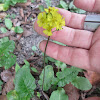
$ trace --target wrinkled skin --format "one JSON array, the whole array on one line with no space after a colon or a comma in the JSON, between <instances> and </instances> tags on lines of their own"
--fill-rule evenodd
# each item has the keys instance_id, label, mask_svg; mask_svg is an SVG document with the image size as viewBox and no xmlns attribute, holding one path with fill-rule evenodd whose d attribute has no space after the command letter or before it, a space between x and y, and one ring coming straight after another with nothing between
<instances>
[{"instance_id":1,"label":"wrinkled skin","mask_svg":"<svg viewBox=\"0 0 100 100\"><path fill-rule=\"evenodd\" d=\"M63 9L59 9L59 13L65 17L66 26L63 27L63 30L58 31L54 32L52 36L51 35L51 39L61 42L71 47L67 47L61 46L57 44L50 42L49 42L46 54L51 57L61 61L67 64L78 67L84 69L94 71L100 73L100 26L94 33L89 31L83 30L84 22L86 15L84 15L72 13L68 11ZM97 12L99 13L100 11L100 0L74 0L74 5L75 3L76 7L86 10L86 11ZM43 28L38 27L37 22L37 20L34 25L34 29L40 34L46 36L43 33ZM39 46L42 51L44 51L46 43L46 41L42 41Z\"/></svg>"}]
</instances>

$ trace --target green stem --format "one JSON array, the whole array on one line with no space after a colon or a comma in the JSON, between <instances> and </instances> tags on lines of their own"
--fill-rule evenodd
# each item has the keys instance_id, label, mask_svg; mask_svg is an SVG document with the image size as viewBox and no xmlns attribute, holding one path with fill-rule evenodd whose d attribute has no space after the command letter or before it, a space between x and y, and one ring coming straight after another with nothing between
<instances>
[{"instance_id":1,"label":"green stem","mask_svg":"<svg viewBox=\"0 0 100 100\"><path fill-rule=\"evenodd\" d=\"M44 72L43 79L42 90L43 92L43 88L45 76L45 63L46 51L47 47L50 37L49 35L48 38L45 48L44 55L43 65L44 67Z\"/></svg>"}]
</instances>

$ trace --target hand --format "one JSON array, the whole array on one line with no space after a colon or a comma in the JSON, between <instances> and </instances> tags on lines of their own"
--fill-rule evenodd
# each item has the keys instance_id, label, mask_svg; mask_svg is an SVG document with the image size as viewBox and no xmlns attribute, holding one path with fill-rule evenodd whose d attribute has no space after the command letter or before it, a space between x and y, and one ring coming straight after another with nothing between
<instances>
[{"instance_id":1,"label":"hand","mask_svg":"<svg viewBox=\"0 0 100 100\"><path fill-rule=\"evenodd\" d=\"M100 73L100 27L98 28L96 32L93 32L95 33L89 31L83 30L84 22L86 15L84 15L72 13L68 11L63 9L59 9L59 13L65 17L66 26L64 26L62 30L54 32L52 36L51 35L51 39L61 42L71 47L63 46L61 46L57 44L50 42L49 43L47 49L46 54L51 57L58 60L70 65L78 67L83 69L95 71L99 73ZM88 11L100 12L100 0L74 0L74 3L77 7L85 10ZM40 34L45 36L43 32L43 28L38 27L37 22L37 20L34 25L34 29ZM43 52L44 51L46 43L46 41L42 41L40 44L40 48Z\"/></svg>"}]
</instances>

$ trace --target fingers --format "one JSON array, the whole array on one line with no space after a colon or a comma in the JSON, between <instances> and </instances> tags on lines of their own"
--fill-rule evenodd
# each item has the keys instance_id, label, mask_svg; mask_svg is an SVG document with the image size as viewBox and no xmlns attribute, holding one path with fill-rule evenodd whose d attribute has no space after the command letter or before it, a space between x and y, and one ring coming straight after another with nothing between
<instances>
[{"instance_id":1,"label":"fingers","mask_svg":"<svg viewBox=\"0 0 100 100\"><path fill-rule=\"evenodd\" d=\"M100 12L100 0L74 0L74 2L75 6L81 9L88 11L96 12Z\"/></svg>"},{"instance_id":2,"label":"fingers","mask_svg":"<svg viewBox=\"0 0 100 100\"><path fill-rule=\"evenodd\" d=\"M70 46L73 46L82 48L89 49L90 47L93 34L92 32L83 30L74 29L66 27L63 27L63 29L59 31L55 31L51 37L51 39L58 41ZM38 27L37 23L36 25L35 23L35 28L39 28L36 30L39 34L44 35L43 30L42 28Z\"/></svg>"},{"instance_id":3,"label":"fingers","mask_svg":"<svg viewBox=\"0 0 100 100\"><path fill-rule=\"evenodd\" d=\"M100 39L100 25L99 27L93 35L92 44L93 45L96 41Z\"/></svg>"},{"instance_id":4,"label":"fingers","mask_svg":"<svg viewBox=\"0 0 100 100\"><path fill-rule=\"evenodd\" d=\"M50 41L47 47L46 54L51 57L58 60L70 65L85 69L90 69L89 61L89 57L88 50L75 48L61 46L51 42ZM43 52L44 51L46 43L46 41L44 41L40 43L40 48Z\"/></svg>"},{"instance_id":5,"label":"fingers","mask_svg":"<svg viewBox=\"0 0 100 100\"><path fill-rule=\"evenodd\" d=\"M59 9L59 12L65 19L66 26L73 27L71 28L83 29L84 25L84 21L86 16L84 15L73 13L70 12L64 9L58 8L56 9Z\"/></svg>"}]
</instances>

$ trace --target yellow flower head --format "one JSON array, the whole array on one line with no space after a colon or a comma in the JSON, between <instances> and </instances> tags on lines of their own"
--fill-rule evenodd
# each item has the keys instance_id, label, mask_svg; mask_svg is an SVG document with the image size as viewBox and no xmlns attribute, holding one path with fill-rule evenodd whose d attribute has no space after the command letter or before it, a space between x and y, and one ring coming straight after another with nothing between
<instances>
[{"instance_id":1,"label":"yellow flower head","mask_svg":"<svg viewBox=\"0 0 100 100\"><path fill-rule=\"evenodd\" d=\"M61 30L63 25L64 27L65 25L65 19L58 13L58 9L55 9L55 7L50 7L47 9L45 9L45 12L43 12L38 15L38 19L37 24L38 22L39 27L42 27L46 30L43 31L45 35L46 34L47 36L51 36L52 34L52 29L55 28L57 29L55 30Z\"/></svg>"}]
</instances>

